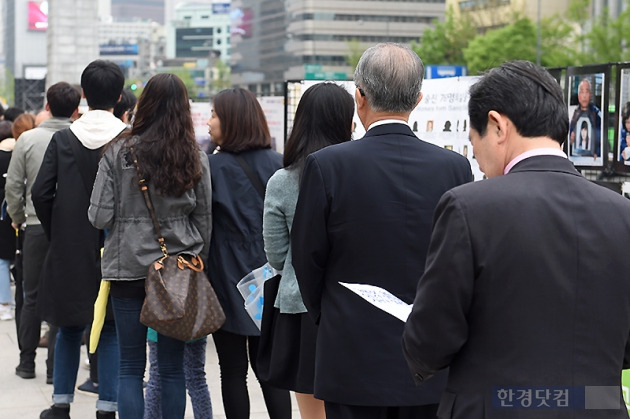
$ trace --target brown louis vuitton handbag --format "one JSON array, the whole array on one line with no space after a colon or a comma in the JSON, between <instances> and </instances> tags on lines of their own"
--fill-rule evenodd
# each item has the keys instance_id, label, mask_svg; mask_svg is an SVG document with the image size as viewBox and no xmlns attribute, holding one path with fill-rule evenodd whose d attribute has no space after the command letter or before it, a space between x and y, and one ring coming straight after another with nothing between
<instances>
[{"instance_id":1,"label":"brown louis vuitton handbag","mask_svg":"<svg viewBox=\"0 0 630 419\"><path fill-rule=\"evenodd\" d=\"M141 323L155 330L162 335L185 341L197 339L212 333L220 328L225 321L225 316L220 303L204 271L203 263L199 255L169 255L154 210L149 193L148 186L141 175L134 151L131 147L131 153L138 175L140 187L143 193L145 201L151 217L163 257L152 263L148 270L145 282L145 290L146 296L141 310L140 319Z\"/></svg>"}]
</instances>

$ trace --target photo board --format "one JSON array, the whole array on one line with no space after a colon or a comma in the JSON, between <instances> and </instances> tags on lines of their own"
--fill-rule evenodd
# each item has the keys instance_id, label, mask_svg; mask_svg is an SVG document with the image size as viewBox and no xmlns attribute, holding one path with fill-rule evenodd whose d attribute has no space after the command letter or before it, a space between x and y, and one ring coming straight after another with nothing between
<instances>
[{"instance_id":1,"label":"photo board","mask_svg":"<svg viewBox=\"0 0 630 419\"><path fill-rule=\"evenodd\" d=\"M610 80L610 65L599 66L567 67L565 94L566 94L569 114L569 132L564 151L577 168L586 168L601 169L606 165L612 156L610 144L608 140L608 119L606 115L609 97L608 92Z\"/></svg>"}]
</instances>

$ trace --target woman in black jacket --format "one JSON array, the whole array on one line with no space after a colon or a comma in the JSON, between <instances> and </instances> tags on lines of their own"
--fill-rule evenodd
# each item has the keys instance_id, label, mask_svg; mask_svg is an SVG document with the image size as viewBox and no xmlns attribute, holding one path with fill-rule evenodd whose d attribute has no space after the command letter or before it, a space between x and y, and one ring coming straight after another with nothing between
<instances>
[{"instance_id":1,"label":"woman in black jacket","mask_svg":"<svg viewBox=\"0 0 630 419\"><path fill-rule=\"evenodd\" d=\"M244 308L244 302L236 287L237 282L248 273L266 263L262 232L263 195L253 183L261 183L263 188L272 174L282 166L282 155L270 149L270 134L263 111L253 93L243 89L226 89L214 97L211 116L208 122L211 139L219 146L209 158L212 182L212 201L213 227L209 259L207 264L210 279L226 314L226 323L213 337L219 358L223 402L227 419L249 419L250 405L246 382L249 349L249 359L256 374L255 361L260 332ZM291 413L289 391L276 389L260 383L270 419L291 419Z\"/></svg>"}]
</instances>

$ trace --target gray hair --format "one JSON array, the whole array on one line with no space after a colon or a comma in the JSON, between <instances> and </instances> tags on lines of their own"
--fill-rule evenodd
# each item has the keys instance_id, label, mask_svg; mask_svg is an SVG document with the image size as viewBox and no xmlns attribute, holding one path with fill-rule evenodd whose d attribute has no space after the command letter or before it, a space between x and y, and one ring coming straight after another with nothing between
<instances>
[{"instance_id":1,"label":"gray hair","mask_svg":"<svg viewBox=\"0 0 630 419\"><path fill-rule=\"evenodd\" d=\"M406 45L391 43L380 43L366 50L361 57L355 71L354 78L356 86L360 88L367 98L368 104L373 111L404 113L410 112L415 108L421 89L424 73L424 66L419 56Z\"/></svg>"}]
</instances>

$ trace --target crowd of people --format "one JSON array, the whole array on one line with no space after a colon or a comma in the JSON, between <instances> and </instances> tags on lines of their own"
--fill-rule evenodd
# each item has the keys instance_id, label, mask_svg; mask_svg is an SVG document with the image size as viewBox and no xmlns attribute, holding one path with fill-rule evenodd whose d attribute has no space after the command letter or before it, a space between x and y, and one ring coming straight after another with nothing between
<instances>
[{"instance_id":1,"label":"crowd of people","mask_svg":"<svg viewBox=\"0 0 630 419\"><path fill-rule=\"evenodd\" d=\"M545 69L525 61L509 62L488 72L470 89L470 138L474 155L488 179L474 183L468 158L418 139L408 124L409 115L422 99L423 61L407 46L385 42L366 49L357 65L354 96L333 82L318 83L303 92L283 155L271 150L271 138L263 111L254 93L242 88L229 88L214 96L207 129L216 148L208 155L196 143L186 86L174 73L153 75L138 98L124 89L124 75L115 63L96 59L83 70L79 87L61 81L47 88L45 109L36 116L12 107L4 111L0 131L0 191L7 203L0 218L0 320L16 320L19 354L15 374L24 379L35 378L35 358L43 320L49 324L47 382L52 384L52 406L42 411L40 419L69 419L75 391L83 338L92 323L101 281L111 283L103 327L95 354L90 357L90 381L97 392L96 417L130 419L184 418L188 391L196 419L213 418L205 369L207 337L184 342L152 330L141 322L147 267L163 255L140 184L147 185L164 244L171 254L200 255L227 319L212 336L218 357L225 418L248 419L251 411L246 376L250 365L259 383L270 419L292 419L290 391L295 393L301 419L392 419L542 417L628 417L620 386L621 369L630 367L630 283L625 278L625 241L630 235L630 201L583 178L560 148L569 135L569 119L561 88ZM505 395L510 391L572 389L579 387L605 387L597 415L575 402L566 410L544 411ZM267 262L282 274L267 283L262 333L246 311L236 285L241 278ZM364 300L343 283L378 286L413 307L406 323ZM366 131L364 138L351 142L355 110ZM80 97L85 97L88 110L79 116ZM12 265L16 284L14 297L10 287Z\"/></svg>"}]
</instances>

